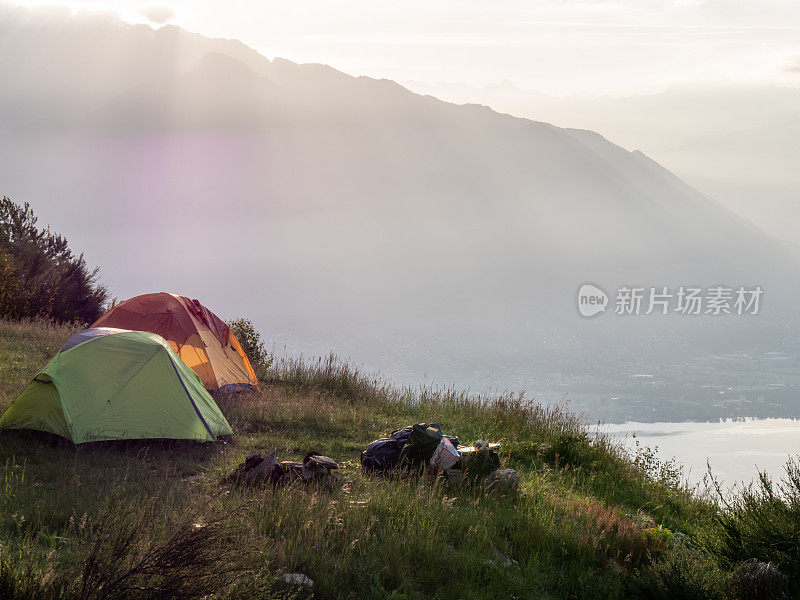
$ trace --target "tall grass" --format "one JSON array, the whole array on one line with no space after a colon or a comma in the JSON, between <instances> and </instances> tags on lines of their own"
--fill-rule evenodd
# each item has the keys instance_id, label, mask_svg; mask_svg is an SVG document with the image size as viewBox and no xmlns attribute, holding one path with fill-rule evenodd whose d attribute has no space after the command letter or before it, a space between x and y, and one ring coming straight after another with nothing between
<instances>
[{"instance_id":1,"label":"tall grass","mask_svg":"<svg viewBox=\"0 0 800 600\"><path fill-rule=\"evenodd\" d=\"M82 328L81 326L41 320L5 321L0 319L0 406L5 407L58 351L67 339Z\"/></svg>"},{"instance_id":2,"label":"tall grass","mask_svg":"<svg viewBox=\"0 0 800 600\"><path fill-rule=\"evenodd\" d=\"M112 496L96 517L70 518L61 536L39 534L36 540L30 539L15 556L5 553L0 554L0 590L4 599L15 600L141 600L158 598L184 600L200 598L274 598L275 578L264 571L255 559L261 552L252 533L241 521L230 516L209 518L171 515L164 523L155 515L160 509L155 502L131 503ZM47 554L37 553L36 543L51 546Z\"/></svg>"}]
</instances>

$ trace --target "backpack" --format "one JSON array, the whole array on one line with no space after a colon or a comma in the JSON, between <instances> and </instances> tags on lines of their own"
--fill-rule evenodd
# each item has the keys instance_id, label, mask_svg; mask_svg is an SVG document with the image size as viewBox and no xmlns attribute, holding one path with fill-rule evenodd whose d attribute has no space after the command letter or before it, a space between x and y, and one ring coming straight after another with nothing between
<instances>
[{"instance_id":1,"label":"backpack","mask_svg":"<svg viewBox=\"0 0 800 600\"><path fill-rule=\"evenodd\" d=\"M414 426L410 425L396 430L390 434L390 438L394 439L402 443L403 445L408 442L409 439Z\"/></svg>"},{"instance_id":2,"label":"backpack","mask_svg":"<svg viewBox=\"0 0 800 600\"><path fill-rule=\"evenodd\" d=\"M383 438L373 441L362 453L360 459L364 472L385 472L401 464L414 466L418 466L430 460L442 437L446 437L457 447L459 443L458 437L444 436L437 424L415 424L398 429L391 433L389 438Z\"/></svg>"},{"instance_id":3,"label":"backpack","mask_svg":"<svg viewBox=\"0 0 800 600\"><path fill-rule=\"evenodd\" d=\"M384 438L372 441L362 453L360 458L363 470L366 472L384 472L390 470L398 464L405 442L391 438Z\"/></svg>"},{"instance_id":4,"label":"backpack","mask_svg":"<svg viewBox=\"0 0 800 600\"><path fill-rule=\"evenodd\" d=\"M430 460L437 448L442 438L446 437L456 448L460 443L457 437L446 436L442 434L441 429L438 424L431 424L421 423L401 429L397 431L408 431L408 440L402 450L400 462L412 466L418 466L426 463Z\"/></svg>"}]
</instances>

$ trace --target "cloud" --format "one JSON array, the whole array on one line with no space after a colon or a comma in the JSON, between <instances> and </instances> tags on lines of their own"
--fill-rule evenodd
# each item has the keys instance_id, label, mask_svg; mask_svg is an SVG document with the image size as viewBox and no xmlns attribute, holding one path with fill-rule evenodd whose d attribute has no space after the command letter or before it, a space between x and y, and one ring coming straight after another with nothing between
<instances>
[{"instance_id":1,"label":"cloud","mask_svg":"<svg viewBox=\"0 0 800 600\"><path fill-rule=\"evenodd\" d=\"M173 10L165 6L159 5L151 6L140 9L140 14L153 23L158 24L162 24L172 19L175 15Z\"/></svg>"}]
</instances>

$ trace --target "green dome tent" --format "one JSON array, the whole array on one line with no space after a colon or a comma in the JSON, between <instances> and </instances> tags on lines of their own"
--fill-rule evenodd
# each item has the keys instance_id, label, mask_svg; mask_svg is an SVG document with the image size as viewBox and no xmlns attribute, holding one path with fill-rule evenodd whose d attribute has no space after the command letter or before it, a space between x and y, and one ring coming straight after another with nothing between
<instances>
[{"instance_id":1,"label":"green dome tent","mask_svg":"<svg viewBox=\"0 0 800 600\"><path fill-rule=\"evenodd\" d=\"M105 328L101 331L91 329L75 335L19 395L0 419L0 429L32 429L54 433L78 444L93 441L155 438L212 441L218 436L233 434L230 426L196 374L177 355L163 338L153 333Z\"/></svg>"}]
</instances>

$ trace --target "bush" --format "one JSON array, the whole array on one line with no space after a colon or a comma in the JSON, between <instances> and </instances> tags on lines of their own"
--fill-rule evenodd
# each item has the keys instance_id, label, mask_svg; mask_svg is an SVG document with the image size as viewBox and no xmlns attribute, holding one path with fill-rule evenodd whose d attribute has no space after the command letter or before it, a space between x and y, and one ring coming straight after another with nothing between
<instances>
[{"instance_id":1,"label":"bush","mask_svg":"<svg viewBox=\"0 0 800 600\"><path fill-rule=\"evenodd\" d=\"M238 577L246 574L246 569L235 561L242 559L242 549L247 546L243 537L234 528L232 522L218 519L194 523L189 520L176 524L164 539L157 541L147 539L147 533L136 519L122 518L113 502L102 516L89 542L88 549L75 582L75 597L84 600L102 600L114 598L202 598L236 584Z\"/></svg>"},{"instance_id":2,"label":"bush","mask_svg":"<svg viewBox=\"0 0 800 600\"><path fill-rule=\"evenodd\" d=\"M770 563L765 563L753 558L740 564L732 574L731 580L740 600L788 600L787 587L787 577L781 573Z\"/></svg>"},{"instance_id":3,"label":"bush","mask_svg":"<svg viewBox=\"0 0 800 600\"><path fill-rule=\"evenodd\" d=\"M800 590L800 464L792 458L785 466L786 474L777 484L765 473L760 473L756 482L724 495L717 485L717 491L721 506L714 520L714 528L705 541L705 546L718 560L723 567L732 569L751 559L771 564L788 577L789 586L795 596Z\"/></svg>"},{"instance_id":4,"label":"bush","mask_svg":"<svg viewBox=\"0 0 800 600\"><path fill-rule=\"evenodd\" d=\"M237 511L224 517L206 520L185 518L168 523L165 531L154 537L151 528L142 526L143 522L153 523L153 506L131 510L131 505L122 505L113 497L97 521L86 527L86 522L71 529L72 539L62 538L66 544L79 544L81 558L76 564L58 564L55 560L58 554L54 549L47 555L48 567L45 575L37 575L32 555L18 557L15 564L0 554L0 597L15 600L186 600L200 599L241 600L247 598L275 598L271 591L275 584L275 577L264 571L258 559L258 547L250 531L241 524L241 515Z\"/></svg>"},{"instance_id":5,"label":"bush","mask_svg":"<svg viewBox=\"0 0 800 600\"><path fill-rule=\"evenodd\" d=\"M729 597L729 586L724 573L700 554L688 551L680 551L668 555L662 560L653 563L638 574L634 579L632 585L632 597L650 600L696 600L700 599L721 600Z\"/></svg>"},{"instance_id":6,"label":"bush","mask_svg":"<svg viewBox=\"0 0 800 600\"><path fill-rule=\"evenodd\" d=\"M267 351L265 344L262 340L260 335L250 320L243 318L238 318L228 323L228 324L248 358L259 379L263 378L263 374L271 365L273 361L273 356L271 352Z\"/></svg>"},{"instance_id":7,"label":"bush","mask_svg":"<svg viewBox=\"0 0 800 600\"><path fill-rule=\"evenodd\" d=\"M641 446L637 439L634 444L636 449L631 461L641 472L645 476L651 480L662 484L676 490L681 488L683 479L683 474L681 465L674 459L663 460L658 457L658 446L653 448L645 446Z\"/></svg>"},{"instance_id":8,"label":"bush","mask_svg":"<svg viewBox=\"0 0 800 600\"><path fill-rule=\"evenodd\" d=\"M607 460L609 456L602 447L594 443L588 433L582 432L566 432L559 435L548 448L543 448L542 455L546 463L561 467L581 467L592 469L602 462Z\"/></svg>"},{"instance_id":9,"label":"bush","mask_svg":"<svg viewBox=\"0 0 800 600\"><path fill-rule=\"evenodd\" d=\"M42 229L37 228L37 218L27 202L22 207L4 196L0 202L0 316L13 319L21 319L42 317L62 322L92 322L100 316L107 297L107 289L98 282L98 270L88 268L82 254L74 256L64 237L51 231L49 227Z\"/></svg>"}]
</instances>

